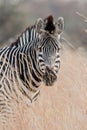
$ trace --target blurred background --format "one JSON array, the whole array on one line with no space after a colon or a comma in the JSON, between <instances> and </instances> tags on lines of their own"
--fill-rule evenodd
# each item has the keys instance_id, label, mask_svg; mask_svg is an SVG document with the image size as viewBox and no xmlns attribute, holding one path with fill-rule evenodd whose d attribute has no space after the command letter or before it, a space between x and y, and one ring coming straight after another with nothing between
<instances>
[{"instance_id":1,"label":"blurred background","mask_svg":"<svg viewBox=\"0 0 87 130\"><path fill-rule=\"evenodd\" d=\"M10 43L13 41L14 41L15 37L20 34L23 30L30 25L34 24L37 18L40 17L45 18L49 15L52 14L56 20L59 16L60 16L64 17L65 23L65 29L63 35L74 47L76 49L80 47L85 47L83 48L87 49L87 21L85 17L86 15L87 17L87 0L0 0L0 47L3 45Z\"/></svg>"}]
</instances>

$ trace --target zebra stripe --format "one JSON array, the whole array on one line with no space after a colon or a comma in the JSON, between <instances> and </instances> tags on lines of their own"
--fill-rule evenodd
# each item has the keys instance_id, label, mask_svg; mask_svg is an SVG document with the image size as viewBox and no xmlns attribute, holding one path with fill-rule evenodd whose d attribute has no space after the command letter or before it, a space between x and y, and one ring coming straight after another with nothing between
<instances>
[{"instance_id":1,"label":"zebra stripe","mask_svg":"<svg viewBox=\"0 0 87 130\"><path fill-rule=\"evenodd\" d=\"M17 42L14 42L10 45L13 46L20 47L21 45L21 47L25 45L26 44L30 44L30 42L33 43L31 41L35 40L36 38L40 37L40 34L36 31L36 27L37 26L33 25L30 27L26 28L26 30L20 35L16 41Z\"/></svg>"}]
</instances>

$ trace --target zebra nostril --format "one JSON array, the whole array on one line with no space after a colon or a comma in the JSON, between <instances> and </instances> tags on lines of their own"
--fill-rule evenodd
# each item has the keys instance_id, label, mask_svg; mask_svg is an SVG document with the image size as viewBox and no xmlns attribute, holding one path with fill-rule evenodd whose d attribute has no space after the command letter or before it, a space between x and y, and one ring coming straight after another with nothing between
<instances>
[{"instance_id":1,"label":"zebra nostril","mask_svg":"<svg viewBox=\"0 0 87 130\"><path fill-rule=\"evenodd\" d=\"M48 68L52 70L53 70L54 66L52 65L46 65L46 68Z\"/></svg>"}]
</instances>

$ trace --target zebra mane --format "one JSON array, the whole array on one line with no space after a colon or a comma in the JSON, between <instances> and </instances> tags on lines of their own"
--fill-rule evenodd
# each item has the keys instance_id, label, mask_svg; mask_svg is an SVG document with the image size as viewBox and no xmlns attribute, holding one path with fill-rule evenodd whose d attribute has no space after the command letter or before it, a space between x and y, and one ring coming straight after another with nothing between
<instances>
[{"instance_id":1,"label":"zebra mane","mask_svg":"<svg viewBox=\"0 0 87 130\"><path fill-rule=\"evenodd\" d=\"M30 25L32 26L27 27L17 38L14 42L11 43L10 47L16 46L17 47L23 46L21 45L20 44L20 38L23 38L23 34L26 34L27 31L31 33L32 29L36 30L35 29L35 25ZM30 41L28 41L29 39L27 41L26 37L25 39L22 40L26 40L26 45L28 42L32 42ZM30 36L28 37L30 38ZM36 31L35 32L36 34ZM30 35L31 35L31 34L30 33Z\"/></svg>"}]
</instances>

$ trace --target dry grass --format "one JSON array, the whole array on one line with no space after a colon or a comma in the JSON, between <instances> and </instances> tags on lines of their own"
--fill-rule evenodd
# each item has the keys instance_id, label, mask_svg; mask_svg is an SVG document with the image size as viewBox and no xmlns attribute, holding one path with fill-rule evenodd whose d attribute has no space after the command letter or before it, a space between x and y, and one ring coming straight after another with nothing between
<instances>
[{"instance_id":1,"label":"dry grass","mask_svg":"<svg viewBox=\"0 0 87 130\"><path fill-rule=\"evenodd\" d=\"M22 102L18 103L20 104L18 106L15 102L16 116L16 122L14 123L9 123L10 128L8 129L11 130L87 130L87 61L84 55L84 54L79 51L73 52L67 48L63 50L62 55L62 59L61 68L58 76L58 80L53 87L45 87L42 83L41 89L41 93L37 101L32 104L28 107Z\"/></svg>"}]
</instances>

